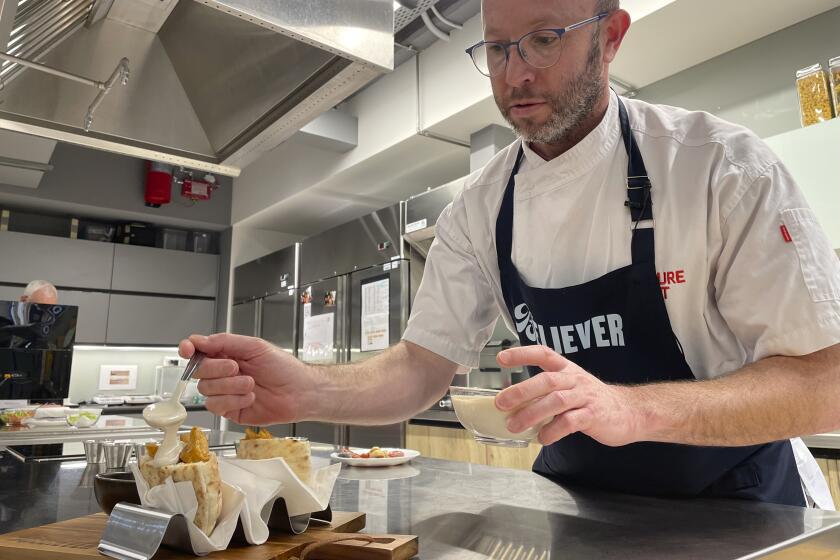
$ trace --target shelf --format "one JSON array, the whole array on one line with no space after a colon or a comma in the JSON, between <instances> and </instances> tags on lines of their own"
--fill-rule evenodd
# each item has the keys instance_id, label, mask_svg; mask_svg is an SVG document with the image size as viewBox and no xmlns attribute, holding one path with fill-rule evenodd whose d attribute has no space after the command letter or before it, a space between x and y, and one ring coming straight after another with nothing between
<instances>
[{"instance_id":1,"label":"shelf","mask_svg":"<svg viewBox=\"0 0 840 560\"><path fill-rule=\"evenodd\" d=\"M673 75L785 28L840 6L840 0L806 0L769 2L765 0L740 0L736 2L729 0L677 0L669 3L662 0L627 0L624 5L631 14L645 15L633 23L616 59L611 65L611 73L622 80L640 88Z\"/></svg>"}]
</instances>

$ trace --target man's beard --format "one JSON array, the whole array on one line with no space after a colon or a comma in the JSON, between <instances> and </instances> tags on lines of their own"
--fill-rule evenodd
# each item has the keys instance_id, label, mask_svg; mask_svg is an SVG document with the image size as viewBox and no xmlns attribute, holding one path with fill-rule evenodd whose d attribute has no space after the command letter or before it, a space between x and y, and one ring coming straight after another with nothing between
<instances>
[{"instance_id":1,"label":"man's beard","mask_svg":"<svg viewBox=\"0 0 840 560\"><path fill-rule=\"evenodd\" d=\"M551 115L547 121L541 124L534 123L529 119L521 119L517 122L511 117L509 107L496 97L497 104L504 117L514 130L524 141L549 144L559 143L568 137L569 133L575 131L590 114L604 90L600 42L597 32L585 68L570 81L565 91L555 95L537 94L528 88L515 88L507 103L522 99L544 98L551 110Z\"/></svg>"}]
</instances>

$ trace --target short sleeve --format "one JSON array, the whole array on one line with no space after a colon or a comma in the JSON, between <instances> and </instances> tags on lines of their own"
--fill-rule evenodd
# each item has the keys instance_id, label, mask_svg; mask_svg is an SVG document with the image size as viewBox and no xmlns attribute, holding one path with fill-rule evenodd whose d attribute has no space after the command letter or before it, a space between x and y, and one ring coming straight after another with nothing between
<instances>
[{"instance_id":1,"label":"short sleeve","mask_svg":"<svg viewBox=\"0 0 840 560\"><path fill-rule=\"evenodd\" d=\"M492 296L492 289L476 258L469 238L465 210L460 194L442 213L436 225L436 237L429 252L420 286L415 298L410 317L403 339L423 347L465 368L478 368L480 352L490 338L499 315L499 310Z\"/></svg>"},{"instance_id":2,"label":"short sleeve","mask_svg":"<svg viewBox=\"0 0 840 560\"><path fill-rule=\"evenodd\" d=\"M752 362L774 355L797 356L812 353L840 342L840 263L827 237L788 170L779 162L770 167L749 186L722 224L722 248L718 259L715 277L715 294L720 312Z\"/></svg>"}]
</instances>

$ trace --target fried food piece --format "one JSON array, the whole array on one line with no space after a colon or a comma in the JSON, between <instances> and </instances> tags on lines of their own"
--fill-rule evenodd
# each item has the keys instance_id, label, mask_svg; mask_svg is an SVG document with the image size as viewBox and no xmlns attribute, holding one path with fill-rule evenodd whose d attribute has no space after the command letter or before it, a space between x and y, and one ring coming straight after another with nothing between
<instances>
[{"instance_id":1,"label":"fried food piece","mask_svg":"<svg viewBox=\"0 0 840 560\"><path fill-rule=\"evenodd\" d=\"M246 427L244 440L267 439L273 439L274 437L268 430L264 428L259 428L257 431L250 427Z\"/></svg>"},{"instance_id":2,"label":"fried food piece","mask_svg":"<svg viewBox=\"0 0 840 560\"><path fill-rule=\"evenodd\" d=\"M146 451L150 458L154 458L159 448L159 444L152 442L145 444Z\"/></svg>"},{"instance_id":3,"label":"fried food piece","mask_svg":"<svg viewBox=\"0 0 840 560\"><path fill-rule=\"evenodd\" d=\"M210 457L209 444L205 434L200 428L193 426L189 434L181 434L180 440L186 444L183 448L179 457L181 462L186 463L192 463L208 461Z\"/></svg>"}]
</instances>

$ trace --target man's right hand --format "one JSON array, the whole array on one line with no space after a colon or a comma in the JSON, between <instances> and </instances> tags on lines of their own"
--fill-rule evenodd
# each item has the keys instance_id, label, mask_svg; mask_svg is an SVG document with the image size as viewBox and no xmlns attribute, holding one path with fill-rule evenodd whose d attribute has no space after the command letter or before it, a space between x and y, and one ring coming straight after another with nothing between
<instances>
[{"instance_id":1,"label":"man's right hand","mask_svg":"<svg viewBox=\"0 0 840 560\"><path fill-rule=\"evenodd\" d=\"M209 411L243 425L264 425L295 422L304 419L309 395L313 395L315 382L307 366L289 354L261 339L231 334L222 333L209 336L194 335L180 343L179 350L182 357L190 358L196 349L205 353L207 357L193 377L199 379L198 390L207 397L205 405Z\"/></svg>"}]
</instances>

